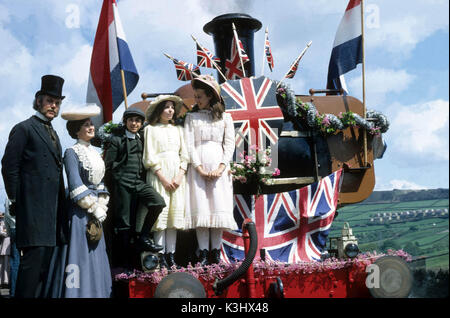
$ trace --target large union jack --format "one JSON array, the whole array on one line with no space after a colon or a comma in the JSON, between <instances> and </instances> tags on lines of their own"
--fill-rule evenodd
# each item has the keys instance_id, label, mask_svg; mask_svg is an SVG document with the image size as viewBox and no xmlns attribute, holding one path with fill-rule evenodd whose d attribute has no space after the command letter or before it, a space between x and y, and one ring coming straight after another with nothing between
<instances>
[{"instance_id":1,"label":"large union jack","mask_svg":"<svg viewBox=\"0 0 450 318\"><path fill-rule=\"evenodd\" d=\"M290 263L302 261L313 261L320 260L321 253L325 247L330 227L334 218L337 205L342 173L341 169L315 183L297 190L286 192L263 195L257 197L253 195L235 195L234 216L238 226L241 230L243 221L247 218L252 219L256 226L258 241L257 253L255 259L259 259L261 249L265 250L266 259L275 260ZM244 259L244 251L242 233L240 229L239 231L224 231L222 240L221 257L226 263Z\"/></svg>"},{"instance_id":2,"label":"large union jack","mask_svg":"<svg viewBox=\"0 0 450 318\"><path fill-rule=\"evenodd\" d=\"M201 47L197 42L197 65L201 67L211 68L215 68L212 62L213 61L217 64L219 64L221 59L213 55L210 51L203 47Z\"/></svg>"},{"instance_id":3,"label":"large union jack","mask_svg":"<svg viewBox=\"0 0 450 318\"><path fill-rule=\"evenodd\" d=\"M245 78L238 80L231 80L227 81L221 85L222 91L222 95L225 101L226 109L231 115L235 123L235 127L238 132L236 136L236 147L239 148L246 142L245 137L251 144L258 145L261 149L276 144L278 140L278 129L280 129L283 122L283 114L277 103L276 99L275 86L271 80L263 76L256 78ZM244 144L244 147L249 146Z\"/></svg>"},{"instance_id":4,"label":"large union jack","mask_svg":"<svg viewBox=\"0 0 450 318\"><path fill-rule=\"evenodd\" d=\"M238 46L236 45L236 41L235 37L233 37L231 46L231 50L230 59L226 59L225 63L225 67L226 71L225 75L227 79L236 79L243 78L244 76L241 63L241 57L243 65L244 64L249 61L249 57L245 53L242 42L238 40L240 50L238 50Z\"/></svg>"},{"instance_id":5,"label":"large union jack","mask_svg":"<svg viewBox=\"0 0 450 318\"><path fill-rule=\"evenodd\" d=\"M195 74L200 75L200 70L198 66L193 64L187 63L183 61L175 59L173 59L177 75L178 80L185 81L187 81L192 80L194 75L191 73L197 73Z\"/></svg>"}]
</instances>

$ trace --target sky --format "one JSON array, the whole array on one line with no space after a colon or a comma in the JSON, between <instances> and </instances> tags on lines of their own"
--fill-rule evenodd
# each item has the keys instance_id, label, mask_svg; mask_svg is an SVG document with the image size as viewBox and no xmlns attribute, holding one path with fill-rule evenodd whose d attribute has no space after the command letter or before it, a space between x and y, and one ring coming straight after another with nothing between
<instances>
[{"instance_id":1,"label":"sky","mask_svg":"<svg viewBox=\"0 0 450 318\"><path fill-rule=\"evenodd\" d=\"M390 127L383 137L388 146L384 158L374 161L376 178L375 190L449 188L449 0L365 0L365 56L366 101L367 109L381 112L390 120ZM128 96L129 105L142 100L141 93L169 93L188 83L177 80L173 63L164 56L164 52L184 61L196 63L195 44L191 38L192 33L205 48L214 51L213 38L203 32L203 26L217 16L226 13L246 13L262 22L262 27L255 35L254 43L256 75L261 76L264 30L267 26L276 68L271 73L266 64L264 75L275 80L280 80L309 41L313 43L301 61L296 76L286 81L297 94L307 95L310 88L325 88L329 60L336 31L349 0L164 0L120 0L118 7L123 27L140 79L135 89ZM42 74L57 74L65 79L62 110L85 103L91 53L102 4L102 0L0 0L0 79L0 158L4 152L10 130L17 123L33 115L32 103L35 92L40 89ZM362 73L359 67L345 75L350 95L362 100ZM52 122L61 139L63 151L74 143L66 131L64 120L59 117ZM124 109L123 103L114 114L113 122L119 122ZM0 201L4 201L6 195L2 179L0 185ZM217 76L216 71L202 68L202 73Z\"/></svg>"}]
</instances>

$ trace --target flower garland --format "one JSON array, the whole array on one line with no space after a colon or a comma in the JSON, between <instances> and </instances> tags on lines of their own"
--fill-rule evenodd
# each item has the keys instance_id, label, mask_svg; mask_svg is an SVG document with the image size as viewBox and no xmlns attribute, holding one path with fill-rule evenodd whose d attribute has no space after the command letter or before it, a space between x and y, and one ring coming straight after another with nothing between
<instances>
[{"instance_id":1,"label":"flower garland","mask_svg":"<svg viewBox=\"0 0 450 318\"><path fill-rule=\"evenodd\" d=\"M244 150L239 156L241 159L241 163L233 162L230 165L230 170L232 175L233 181L238 181L243 184L252 184L257 186L256 196L259 196L262 189L262 185L269 184L272 177L280 175L280 171L277 167L273 170L268 168L272 163L271 152L271 148L261 149L256 145L250 145L248 156Z\"/></svg>"},{"instance_id":2,"label":"flower garland","mask_svg":"<svg viewBox=\"0 0 450 318\"><path fill-rule=\"evenodd\" d=\"M289 264L278 261L253 261L254 274L258 275L303 274L310 274L330 271L356 266L360 267L370 265L382 256L397 256L409 263L412 259L411 255L402 250L388 250L386 254L377 254L377 251L359 254L355 259L345 259L329 258L320 262L301 262ZM232 273L240 266L242 262L237 262L229 264L221 262L221 263L202 267L200 266L192 266L190 262L187 267L183 267L178 269L174 266L169 271L166 267L159 271L151 272L144 272L135 270L131 273L118 273L114 275L114 281L128 281L134 279L139 281L157 284L165 277L169 274L176 272L185 272L197 278L211 283L218 279L222 279Z\"/></svg>"},{"instance_id":3,"label":"flower garland","mask_svg":"<svg viewBox=\"0 0 450 318\"><path fill-rule=\"evenodd\" d=\"M305 103L295 96L294 92L290 89L288 85L282 82L274 81L279 86L277 90L277 96L283 100L280 106L290 117L300 119L305 119L310 128L319 130L326 134L333 134L338 130L342 130L348 127L361 127L367 130L372 135L378 136L382 133L385 133L389 128L389 122L386 116L379 112L372 110L366 111L367 118L371 118L375 121L369 121L363 118L359 115L350 111L348 112L340 112L338 116L331 114L320 114L315 107L313 103L309 102Z\"/></svg>"},{"instance_id":4,"label":"flower garland","mask_svg":"<svg viewBox=\"0 0 450 318\"><path fill-rule=\"evenodd\" d=\"M102 144L106 143L110 141L113 135L114 131L116 131L120 129L124 129L125 125L121 122L117 124L116 124L111 121L108 122L99 127L97 134L97 135L100 139L102 143Z\"/></svg>"}]
</instances>

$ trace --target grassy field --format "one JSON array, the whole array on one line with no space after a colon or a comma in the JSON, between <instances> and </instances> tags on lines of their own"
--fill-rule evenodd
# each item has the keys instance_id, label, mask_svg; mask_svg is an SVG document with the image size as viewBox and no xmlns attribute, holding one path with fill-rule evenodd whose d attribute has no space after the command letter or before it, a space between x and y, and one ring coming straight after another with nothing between
<instances>
[{"instance_id":1,"label":"grassy field","mask_svg":"<svg viewBox=\"0 0 450 318\"><path fill-rule=\"evenodd\" d=\"M338 215L332 225L330 232L329 237L336 237L340 236L344 222L348 222L358 240L361 251L385 251L389 248L398 249L403 249L414 256L426 256L427 260L426 263L427 269L449 269L449 219L436 217L426 218L415 220L407 220L401 223L384 222L384 224L372 225L368 225L371 217L376 213L434 209L442 209L449 208L449 199L439 199L435 200L416 201L389 203L361 203L351 205L338 209Z\"/></svg>"}]
</instances>

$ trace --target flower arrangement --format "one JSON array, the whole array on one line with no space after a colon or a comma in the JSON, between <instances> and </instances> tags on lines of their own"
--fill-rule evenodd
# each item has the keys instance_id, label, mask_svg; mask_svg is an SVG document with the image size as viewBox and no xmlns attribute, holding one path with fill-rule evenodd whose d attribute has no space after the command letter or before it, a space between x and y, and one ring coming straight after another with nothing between
<instances>
[{"instance_id":1,"label":"flower arrangement","mask_svg":"<svg viewBox=\"0 0 450 318\"><path fill-rule=\"evenodd\" d=\"M99 127L97 134L100 139L103 143L101 144L109 142L113 134L113 132L119 129L124 127L123 123L121 122L117 124L112 122L113 121L108 121L110 122L106 123Z\"/></svg>"},{"instance_id":2,"label":"flower arrangement","mask_svg":"<svg viewBox=\"0 0 450 318\"><path fill-rule=\"evenodd\" d=\"M280 171L277 167L273 170L269 169L272 163L271 152L271 148L261 149L256 145L250 145L248 155L244 150L239 156L242 162L238 163L235 162L231 163L231 172L233 180L244 184L256 186L256 194L260 196L262 185L270 184L270 181L272 177L280 175Z\"/></svg>"},{"instance_id":3,"label":"flower arrangement","mask_svg":"<svg viewBox=\"0 0 450 318\"><path fill-rule=\"evenodd\" d=\"M290 264L278 261L266 260L253 261L253 266L255 275L268 276L266 275L295 274L311 274L352 267L364 267L371 264L381 257L386 255L397 256L409 263L412 259L411 255L402 250L388 250L386 254L376 254L377 251L359 254L355 259L345 259L329 258L322 261L300 262ZM131 279L157 284L170 273L179 272L185 272L190 274L196 278L212 283L217 279L222 279L234 272L243 262L226 263L222 262L220 263L202 267L200 266L193 266L189 263L187 267L183 267L178 269L174 266L170 270L163 268L162 270L148 273L136 270L131 273L118 273L114 275L114 280L119 281L127 281Z\"/></svg>"},{"instance_id":4,"label":"flower arrangement","mask_svg":"<svg viewBox=\"0 0 450 318\"><path fill-rule=\"evenodd\" d=\"M348 127L361 127L367 130L369 134L377 136L387 131L389 127L389 122L385 116L378 112L371 110L366 113L367 118L371 118L375 121L369 121L363 118L359 115L350 111L346 112L340 112L338 116L331 114L320 114L316 109L313 103L306 103L297 98L292 90L284 82L279 82L279 87L277 90L277 95L282 105L280 105L285 113L287 113L290 117L302 120L306 120L307 124L310 128L318 130L326 135L333 134Z\"/></svg>"}]
</instances>

